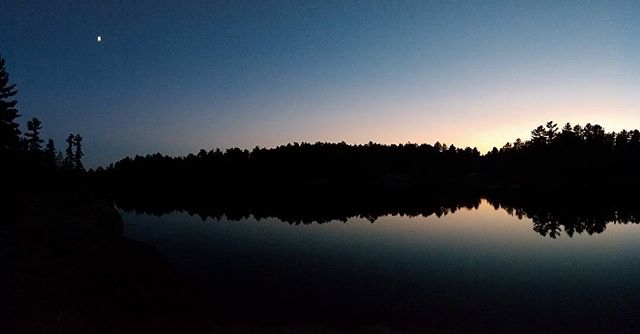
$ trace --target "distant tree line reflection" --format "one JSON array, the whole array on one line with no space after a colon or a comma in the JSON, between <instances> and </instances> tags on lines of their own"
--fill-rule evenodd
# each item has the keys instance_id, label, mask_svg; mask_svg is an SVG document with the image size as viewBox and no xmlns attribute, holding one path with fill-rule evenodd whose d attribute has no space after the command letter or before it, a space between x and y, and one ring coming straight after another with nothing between
<instances>
[{"instance_id":1,"label":"distant tree line reflection","mask_svg":"<svg viewBox=\"0 0 640 334\"><path fill-rule=\"evenodd\" d=\"M177 211L199 216L204 220L210 218L218 220L222 218L236 221L246 219L252 216L256 219L276 218L286 223L294 225L319 223L320 224L336 221L345 222L352 218L363 218L373 223L381 217L389 215L418 216L427 217L433 215L440 217L464 209L477 209L481 202L480 197L469 195L465 198L456 199L449 197L433 198L420 200L403 197L389 198L380 197L354 200L337 197L307 197L303 199L290 198L277 200L265 198L209 198L200 200L194 199L167 199L163 200L134 198L122 198L116 201L117 206L126 211L149 214L159 216Z\"/></svg>"},{"instance_id":2,"label":"distant tree line reflection","mask_svg":"<svg viewBox=\"0 0 640 334\"><path fill-rule=\"evenodd\" d=\"M640 208L633 196L609 194L561 194L551 195L546 198L532 198L531 194L512 194L501 194L488 200L496 209L503 209L508 213L521 219L528 218L532 220L533 230L541 235L556 238L564 234L569 237L585 233L589 235L603 233L608 224L640 224Z\"/></svg>"},{"instance_id":3,"label":"distant tree line reflection","mask_svg":"<svg viewBox=\"0 0 640 334\"><path fill-rule=\"evenodd\" d=\"M226 219L233 221L239 221L253 217L257 220L275 218L291 225L337 222L345 223L354 218L365 219L372 223L382 217L389 215L397 215L411 217L440 217L455 213L460 210L477 210L481 204L482 196L470 194L465 197L456 199L452 197L437 197L417 199L399 198L344 202L337 199L328 200L314 199L308 202L290 200L282 202L272 201L244 202L217 200L210 202L179 201L171 200L163 203L157 200L143 201L130 198L117 200L117 206L126 211L160 216L177 211L199 216L203 220L210 218L215 220ZM556 238L563 235L571 237L577 234L586 234L591 235L604 232L608 224L640 224L640 209L632 200L616 198L600 199L598 201L574 198L561 200L557 198L544 200L502 193L492 195L485 200L497 210L503 210L519 219L531 219L533 231L545 237Z\"/></svg>"}]
</instances>

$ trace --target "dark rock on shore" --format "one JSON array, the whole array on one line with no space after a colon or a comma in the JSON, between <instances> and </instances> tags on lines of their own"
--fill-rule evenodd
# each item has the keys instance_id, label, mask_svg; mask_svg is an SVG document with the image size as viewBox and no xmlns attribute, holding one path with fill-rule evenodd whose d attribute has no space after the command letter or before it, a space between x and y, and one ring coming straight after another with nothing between
<instances>
[{"instance_id":1,"label":"dark rock on shore","mask_svg":"<svg viewBox=\"0 0 640 334\"><path fill-rule=\"evenodd\" d=\"M3 297L0 303L0 332L39 333L62 333L99 332L104 325L111 323L122 314L135 310L137 312L165 307L177 303L175 281L169 264L153 246L125 238L122 234L122 219L110 202L95 200L75 201L71 206L55 205L35 198L20 215L12 216L0 226L0 264L4 272L0 279L0 287Z\"/></svg>"}]
</instances>

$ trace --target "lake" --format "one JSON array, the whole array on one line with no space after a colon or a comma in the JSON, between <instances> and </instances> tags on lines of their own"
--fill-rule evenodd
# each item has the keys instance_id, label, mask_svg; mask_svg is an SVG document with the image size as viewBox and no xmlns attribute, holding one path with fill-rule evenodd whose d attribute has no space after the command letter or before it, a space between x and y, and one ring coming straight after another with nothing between
<instances>
[{"instance_id":1,"label":"lake","mask_svg":"<svg viewBox=\"0 0 640 334\"><path fill-rule=\"evenodd\" d=\"M180 282L184 283L213 321L258 324L312 324L348 328L379 328L418 331L432 329L437 332L636 332L640 330L640 225L610 222L590 231L589 226L567 233L568 226L553 227L554 233L543 232L532 218L483 200L478 205L444 210L432 215L386 215L379 217L354 217L320 223L290 223L274 217L256 218L252 215L231 219L224 217L206 218L177 211L159 216L123 211L126 237L152 244L171 264Z\"/></svg>"}]
</instances>

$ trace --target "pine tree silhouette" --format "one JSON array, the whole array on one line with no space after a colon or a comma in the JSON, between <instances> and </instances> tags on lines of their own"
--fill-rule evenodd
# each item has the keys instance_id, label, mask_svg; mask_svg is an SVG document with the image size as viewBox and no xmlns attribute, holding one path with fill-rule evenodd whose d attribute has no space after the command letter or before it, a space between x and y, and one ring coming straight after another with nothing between
<instances>
[{"instance_id":1,"label":"pine tree silhouette","mask_svg":"<svg viewBox=\"0 0 640 334\"><path fill-rule=\"evenodd\" d=\"M27 142L27 147L29 151L41 151L43 141L40 137L40 132L42 128L40 120L34 117L27 122L27 131L25 135Z\"/></svg>"},{"instance_id":2,"label":"pine tree silhouette","mask_svg":"<svg viewBox=\"0 0 640 334\"><path fill-rule=\"evenodd\" d=\"M74 160L74 165L75 169L79 171L83 171L85 170L81 159L85 155L82 151L82 137L78 134L76 134L73 138L73 144L75 147L75 151L73 156Z\"/></svg>"},{"instance_id":3,"label":"pine tree silhouette","mask_svg":"<svg viewBox=\"0 0 640 334\"><path fill-rule=\"evenodd\" d=\"M75 158L73 149L74 145L74 138L75 138L73 134L69 134L69 135L66 140L65 140L67 144L67 148L65 150L65 156L63 166L65 170L74 170L75 168Z\"/></svg>"},{"instance_id":4,"label":"pine tree silhouette","mask_svg":"<svg viewBox=\"0 0 640 334\"><path fill-rule=\"evenodd\" d=\"M57 163L56 162L56 151L54 141L51 139L49 139L46 145L45 150L45 155L46 163L51 167L56 167Z\"/></svg>"},{"instance_id":5,"label":"pine tree silhouette","mask_svg":"<svg viewBox=\"0 0 640 334\"><path fill-rule=\"evenodd\" d=\"M16 85L9 85L9 75L5 68L5 60L0 55L0 150L14 149L18 148L20 141L20 133L19 126L15 121L16 118L20 116L16 108L17 101L8 99L17 94Z\"/></svg>"}]
</instances>

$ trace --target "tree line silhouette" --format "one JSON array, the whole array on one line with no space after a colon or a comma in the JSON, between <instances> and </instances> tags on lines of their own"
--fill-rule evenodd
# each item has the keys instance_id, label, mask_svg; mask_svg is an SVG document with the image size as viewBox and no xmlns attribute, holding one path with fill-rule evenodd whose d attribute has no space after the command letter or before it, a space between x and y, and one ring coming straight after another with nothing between
<instances>
[{"instance_id":1,"label":"tree line silhouette","mask_svg":"<svg viewBox=\"0 0 640 334\"><path fill-rule=\"evenodd\" d=\"M9 84L9 75L5 67L5 59L0 56L0 153L5 163L17 167L23 167L27 166L48 169L81 172L85 170L82 161L83 154L82 149L82 137L77 134L70 134L66 141L67 147L64 154L56 150L53 139L48 139L43 149L44 141L41 137L42 123L38 118L32 118L26 122L27 131L22 135L17 119L21 116L16 107L18 101L13 98L18 92L15 84Z\"/></svg>"},{"instance_id":2,"label":"tree line silhouette","mask_svg":"<svg viewBox=\"0 0 640 334\"><path fill-rule=\"evenodd\" d=\"M251 151L234 148L222 152L218 149L191 154L184 157L172 157L156 154L124 159L91 174L95 183L103 185L107 192L125 194L145 193L173 197L182 197L204 193L211 197L226 196L241 196L262 194L265 198L275 195L287 197L299 191L332 193L337 196L341 193L350 191L408 189L418 187L438 187L444 189L445 184L440 181L458 182L455 177L471 173L479 155L479 151L472 149L458 149L453 146L424 144L384 145L372 143L364 145L350 145L344 143L295 143L273 148L255 148ZM424 172L426 170L438 174L437 179Z\"/></svg>"},{"instance_id":3,"label":"tree line silhouette","mask_svg":"<svg viewBox=\"0 0 640 334\"><path fill-rule=\"evenodd\" d=\"M178 157L155 154L143 156L128 157L91 173L95 180L110 191L121 192L140 191L150 193L179 193L184 196L204 190L211 194L219 192L232 193L259 192L280 193L296 191L331 192L407 191L425 193L469 191L481 192L497 188L507 189L520 188L530 191L542 191L549 189L572 191L615 189L623 191L640 184L640 178L637 171L640 166L640 131L606 132L602 126L589 124L572 126L569 122L560 130L555 122L549 122L544 126L539 126L531 131L531 139L524 141L520 139L481 155L476 148L458 148L453 145L439 144L412 144L386 145L370 142L364 145L349 145L345 143L296 143L270 148L255 147L252 151L234 148L223 151L216 149Z\"/></svg>"},{"instance_id":4,"label":"tree line silhouette","mask_svg":"<svg viewBox=\"0 0 640 334\"><path fill-rule=\"evenodd\" d=\"M496 183L516 185L540 189L556 187L560 190L591 189L614 189L623 191L639 184L640 178L638 171L640 164L640 130L613 132L606 132L602 126L588 123L584 126L567 123L560 130L556 123L549 121L545 126L541 125L531 131L531 139L523 142L519 139L512 143L507 143L500 149L495 148L484 157L486 178Z\"/></svg>"},{"instance_id":5,"label":"tree line silhouette","mask_svg":"<svg viewBox=\"0 0 640 334\"><path fill-rule=\"evenodd\" d=\"M9 75L5 66L5 59L0 56L0 161L2 161L3 187L10 196L2 202L9 212L22 210L34 203L34 197L38 197L43 193L52 191L56 189L59 194L69 191L78 191L73 189L79 187L80 179L86 174L82 159L84 155L82 148L82 137L77 134L70 134L66 141L67 146L64 152L57 150L54 142L51 138L45 142L41 135L42 129L42 122L37 118L31 118L26 123L26 132L23 134L17 121L20 116L15 98L18 91L15 84L10 84Z\"/></svg>"},{"instance_id":6,"label":"tree line silhouette","mask_svg":"<svg viewBox=\"0 0 640 334\"><path fill-rule=\"evenodd\" d=\"M307 201L320 206L340 202L342 206L371 207L363 204L388 202L401 209L412 198L432 199L467 198L517 189L542 196L550 192L577 193L586 191L605 193L609 191L634 196L633 189L640 184L640 130L608 132L599 124L573 125L567 123L561 128L552 121L534 128L528 140L517 139L483 155L475 148L462 148L437 142L433 145L412 143L387 145L370 142L363 145L351 145L344 143L292 143L272 148L255 147L251 150L237 148L201 150L196 154L174 157L157 153L144 156L127 157L106 167L85 172L82 136L73 133L67 137L65 150L57 150L53 139L42 139L42 122L36 118L28 119L24 135L17 121L20 116L16 107L16 84L10 84L4 58L0 58L0 153L7 178L8 189L28 188L40 183L73 184L88 183L98 193L124 203L143 202L146 207L151 203L178 203L174 207L198 209L207 204L249 201L254 207L273 205L277 202L297 204Z\"/></svg>"}]
</instances>

